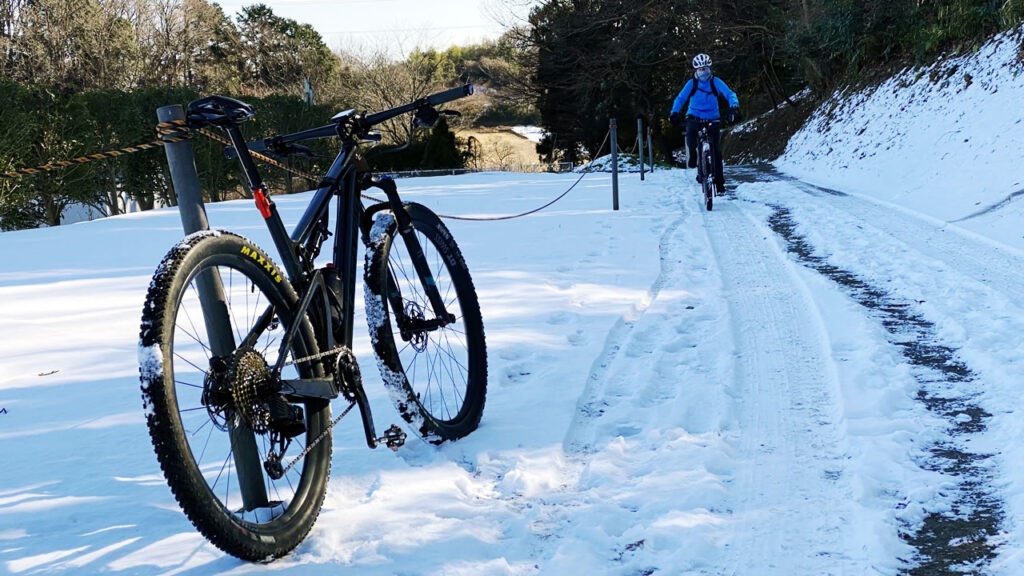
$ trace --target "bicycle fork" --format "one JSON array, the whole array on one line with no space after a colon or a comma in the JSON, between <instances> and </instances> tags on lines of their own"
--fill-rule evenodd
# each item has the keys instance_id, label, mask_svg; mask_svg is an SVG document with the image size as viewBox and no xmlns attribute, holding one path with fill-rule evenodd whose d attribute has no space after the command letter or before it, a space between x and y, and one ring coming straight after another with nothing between
<instances>
[{"instance_id":1,"label":"bicycle fork","mask_svg":"<svg viewBox=\"0 0 1024 576\"><path fill-rule=\"evenodd\" d=\"M398 195L396 183L389 176L370 182L369 186L379 188L387 195L390 207L395 219L399 234L402 238L422 287L433 309L434 315L432 319L411 318L403 308L401 294L397 283L389 270L388 277L388 298L399 325L403 341L410 341L416 333L435 330L455 322L455 316L448 311L438 289L418 238L411 218L404 208Z\"/></svg>"}]
</instances>

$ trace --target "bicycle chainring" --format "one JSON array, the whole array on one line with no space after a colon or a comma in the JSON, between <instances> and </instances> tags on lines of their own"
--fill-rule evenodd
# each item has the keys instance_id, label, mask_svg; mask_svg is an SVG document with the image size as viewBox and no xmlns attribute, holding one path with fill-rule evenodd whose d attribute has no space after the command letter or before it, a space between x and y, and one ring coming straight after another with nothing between
<instances>
[{"instance_id":1,"label":"bicycle chainring","mask_svg":"<svg viewBox=\"0 0 1024 576\"><path fill-rule=\"evenodd\" d=\"M334 386L345 398L351 402L356 401L362 386L360 370L355 356L349 348L343 347L337 355L334 373Z\"/></svg>"}]
</instances>

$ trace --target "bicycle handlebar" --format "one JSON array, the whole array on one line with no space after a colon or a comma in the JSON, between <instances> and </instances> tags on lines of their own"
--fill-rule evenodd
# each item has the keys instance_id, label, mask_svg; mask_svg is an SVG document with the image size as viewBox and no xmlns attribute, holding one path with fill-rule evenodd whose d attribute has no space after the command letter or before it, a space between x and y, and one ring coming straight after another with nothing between
<instances>
[{"instance_id":1,"label":"bicycle handlebar","mask_svg":"<svg viewBox=\"0 0 1024 576\"><path fill-rule=\"evenodd\" d=\"M435 106L474 94L473 84L465 84L465 85L433 94L401 106L369 115L362 119L362 127L366 129L399 115L417 110L425 106Z\"/></svg>"},{"instance_id":2,"label":"bicycle handlebar","mask_svg":"<svg viewBox=\"0 0 1024 576\"><path fill-rule=\"evenodd\" d=\"M348 111L336 115L337 122L323 126L291 134L275 136L246 143L251 152L261 152L284 146L296 142L307 140L339 136L339 123L350 122L355 126L358 133L365 133L373 126L400 115L427 107L432 107L459 99L474 94L474 88L472 84L465 85L435 93L398 107L368 115L360 116ZM224 154L230 159L237 158L237 153L233 147L227 147Z\"/></svg>"},{"instance_id":3,"label":"bicycle handlebar","mask_svg":"<svg viewBox=\"0 0 1024 576\"><path fill-rule=\"evenodd\" d=\"M474 88L472 84L465 84L465 85L434 94L426 97L428 103L435 106L468 96L474 94Z\"/></svg>"}]
</instances>

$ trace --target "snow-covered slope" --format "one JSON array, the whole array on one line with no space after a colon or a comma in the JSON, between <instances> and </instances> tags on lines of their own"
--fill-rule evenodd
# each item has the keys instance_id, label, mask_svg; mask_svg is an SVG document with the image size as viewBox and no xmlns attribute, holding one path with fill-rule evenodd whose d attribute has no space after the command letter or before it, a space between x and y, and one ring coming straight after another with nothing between
<instances>
[{"instance_id":1,"label":"snow-covered slope","mask_svg":"<svg viewBox=\"0 0 1024 576\"><path fill-rule=\"evenodd\" d=\"M1020 29L999 36L974 53L944 59L930 67L905 70L874 88L853 92L838 92L816 112L804 128L791 139L787 150L775 164L787 173L824 186L859 193L975 231L1019 249L1024 249L1024 160L1024 45Z\"/></svg>"}]
</instances>

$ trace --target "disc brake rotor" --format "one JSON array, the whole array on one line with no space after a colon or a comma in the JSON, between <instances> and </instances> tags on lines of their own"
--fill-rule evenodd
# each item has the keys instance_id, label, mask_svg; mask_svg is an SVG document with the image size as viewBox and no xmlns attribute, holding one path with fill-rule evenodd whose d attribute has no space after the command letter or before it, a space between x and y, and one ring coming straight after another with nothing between
<instances>
[{"instance_id":1,"label":"disc brake rotor","mask_svg":"<svg viewBox=\"0 0 1024 576\"><path fill-rule=\"evenodd\" d=\"M410 332L409 344L418 352L424 352L428 341L428 333L424 330L415 330ZM422 307L417 303L410 300L405 303L404 311L407 318L417 321L423 321L425 317Z\"/></svg>"}]
</instances>

